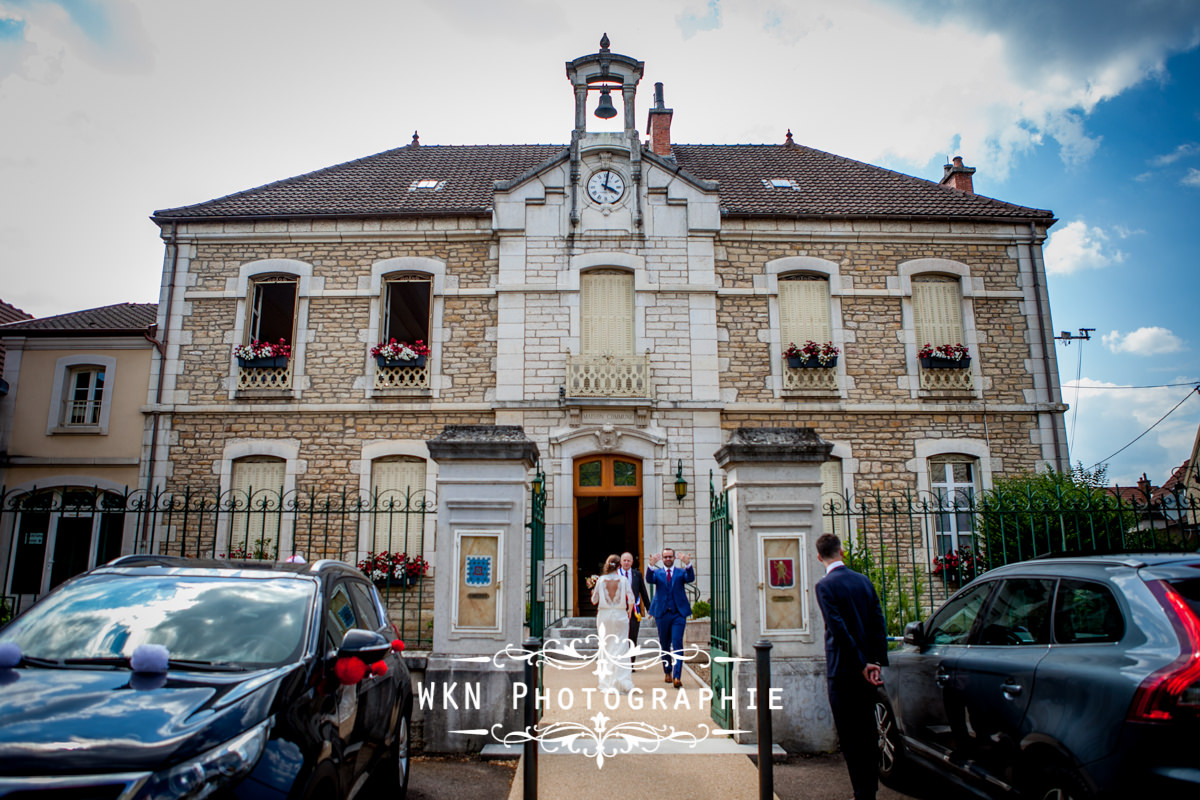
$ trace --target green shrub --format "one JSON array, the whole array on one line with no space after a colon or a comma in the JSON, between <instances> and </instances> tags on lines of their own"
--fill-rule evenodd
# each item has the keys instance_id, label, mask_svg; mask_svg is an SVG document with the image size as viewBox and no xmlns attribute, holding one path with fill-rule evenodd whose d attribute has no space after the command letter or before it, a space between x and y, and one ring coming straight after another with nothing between
<instances>
[{"instance_id":1,"label":"green shrub","mask_svg":"<svg viewBox=\"0 0 1200 800\"><path fill-rule=\"evenodd\" d=\"M692 616L697 619L709 617L711 613L711 606L709 602L702 600L697 600L692 607Z\"/></svg>"}]
</instances>

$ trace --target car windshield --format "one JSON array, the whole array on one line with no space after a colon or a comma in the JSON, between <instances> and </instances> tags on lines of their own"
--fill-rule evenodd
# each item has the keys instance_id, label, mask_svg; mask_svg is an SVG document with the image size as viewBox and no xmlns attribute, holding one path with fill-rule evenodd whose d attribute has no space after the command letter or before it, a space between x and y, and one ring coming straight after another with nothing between
<instances>
[{"instance_id":1,"label":"car windshield","mask_svg":"<svg viewBox=\"0 0 1200 800\"><path fill-rule=\"evenodd\" d=\"M172 661L253 668L277 666L297 659L303 651L316 588L314 581L291 578L241 578L229 576L134 575L108 573L91 575L69 583L11 622L0 634L0 640L15 642L26 657L61 662L67 660L99 661L130 658L139 644L165 645Z\"/></svg>"}]
</instances>

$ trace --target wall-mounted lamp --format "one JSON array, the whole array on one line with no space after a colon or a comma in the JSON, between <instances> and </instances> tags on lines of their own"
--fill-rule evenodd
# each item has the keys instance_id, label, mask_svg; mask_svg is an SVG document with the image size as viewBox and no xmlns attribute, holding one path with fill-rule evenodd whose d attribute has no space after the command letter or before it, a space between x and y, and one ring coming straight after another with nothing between
<instances>
[{"instance_id":1,"label":"wall-mounted lamp","mask_svg":"<svg viewBox=\"0 0 1200 800\"><path fill-rule=\"evenodd\" d=\"M688 483L684 478L682 472L682 460L680 459L678 463L677 475L674 483L676 499L681 504L687 494Z\"/></svg>"},{"instance_id":2,"label":"wall-mounted lamp","mask_svg":"<svg viewBox=\"0 0 1200 800\"><path fill-rule=\"evenodd\" d=\"M535 474L531 481L532 492L536 495L542 495L544 488L545 476L539 465L535 465Z\"/></svg>"}]
</instances>

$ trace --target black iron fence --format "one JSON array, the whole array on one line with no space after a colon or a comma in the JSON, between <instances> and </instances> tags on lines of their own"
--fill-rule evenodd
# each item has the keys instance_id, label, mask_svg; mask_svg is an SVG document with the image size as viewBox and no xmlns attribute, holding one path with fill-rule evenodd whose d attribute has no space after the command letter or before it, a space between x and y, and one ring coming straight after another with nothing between
<instances>
[{"instance_id":1,"label":"black iron fence","mask_svg":"<svg viewBox=\"0 0 1200 800\"><path fill-rule=\"evenodd\" d=\"M826 497L824 504L824 529L841 537L851 566L869 576L878 590L891 636L901 636L906 623L925 618L958 587L986 571L1004 564L1052 554L1193 551L1200 549L1200 501L1180 491L1139 498L1135 493L1091 489L1082 491L1022 492L990 492L977 499L972 493L955 496L909 494L885 499L881 494Z\"/></svg>"},{"instance_id":2,"label":"black iron fence","mask_svg":"<svg viewBox=\"0 0 1200 800\"><path fill-rule=\"evenodd\" d=\"M198 490L135 492L73 487L26 491L0 491L0 552L4 552L1 615L20 613L41 595L76 574L126 553L149 553L235 560L284 560L295 554L307 560L338 559L358 566L374 578L387 604L390 617L411 649L432 644L434 574L424 555L433 540L436 502L426 491L388 491L365 495L354 492L315 492L256 489L219 493Z\"/></svg>"}]
</instances>

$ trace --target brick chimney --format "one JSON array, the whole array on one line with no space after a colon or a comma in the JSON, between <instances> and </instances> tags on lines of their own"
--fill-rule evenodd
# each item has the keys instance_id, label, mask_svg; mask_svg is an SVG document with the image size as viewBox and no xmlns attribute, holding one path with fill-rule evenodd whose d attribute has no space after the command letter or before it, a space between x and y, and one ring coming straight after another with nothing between
<instances>
[{"instance_id":1,"label":"brick chimney","mask_svg":"<svg viewBox=\"0 0 1200 800\"><path fill-rule=\"evenodd\" d=\"M952 159L953 163L944 165L944 176L940 183L968 194L973 194L973 181L972 176L977 169L970 167L964 167L962 156L956 156Z\"/></svg>"},{"instance_id":2,"label":"brick chimney","mask_svg":"<svg viewBox=\"0 0 1200 800\"><path fill-rule=\"evenodd\" d=\"M651 151L657 155L669 158L673 157L671 148L670 129L674 110L664 107L663 83L657 82L655 86L654 105L649 112L647 127Z\"/></svg>"}]
</instances>

